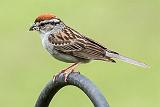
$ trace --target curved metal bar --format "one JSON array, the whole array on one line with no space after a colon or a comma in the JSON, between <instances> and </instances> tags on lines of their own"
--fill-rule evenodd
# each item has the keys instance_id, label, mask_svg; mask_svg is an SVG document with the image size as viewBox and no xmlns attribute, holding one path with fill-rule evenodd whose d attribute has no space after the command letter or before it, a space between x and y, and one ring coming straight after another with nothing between
<instances>
[{"instance_id":1,"label":"curved metal bar","mask_svg":"<svg viewBox=\"0 0 160 107\"><path fill-rule=\"evenodd\" d=\"M104 96L100 93L99 89L88 79L84 76L77 72L73 72L69 74L67 78L67 82L65 82L65 77L63 73L59 74L61 75L55 76L57 77L53 80L50 80L46 86L44 88L40 94L38 99L35 105L35 107L48 107L49 105L49 104L54 96L59 90L65 86L69 85L73 85L81 89L89 98L92 102L94 106L95 107L109 107L109 105L106 100Z\"/></svg>"}]
</instances>

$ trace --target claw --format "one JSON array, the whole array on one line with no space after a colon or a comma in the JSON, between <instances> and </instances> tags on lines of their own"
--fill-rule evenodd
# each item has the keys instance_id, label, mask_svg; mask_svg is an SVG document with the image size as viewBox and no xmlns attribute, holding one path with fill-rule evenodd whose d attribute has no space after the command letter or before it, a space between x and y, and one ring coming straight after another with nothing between
<instances>
[{"instance_id":1,"label":"claw","mask_svg":"<svg viewBox=\"0 0 160 107\"><path fill-rule=\"evenodd\" d=\"M64 81L67 82L68 75L72 72L74 72L74 70L73 70L69 72L70 71L64 72L64 70L63 70L59 73L54 75L53 77L53 81L55 81L62 73L64 76Z\"/></svg>"},{"instance_id":2,"label":"claw","mask_svg":"<svg viewBox=\"0 0 160 107\"><path fill-rule=\"evenodd\" d=\"M69 74L68 73L64 73L64 78L65 76L64 81L67 82L67 79Z\"/></svg>"}]
</instances>

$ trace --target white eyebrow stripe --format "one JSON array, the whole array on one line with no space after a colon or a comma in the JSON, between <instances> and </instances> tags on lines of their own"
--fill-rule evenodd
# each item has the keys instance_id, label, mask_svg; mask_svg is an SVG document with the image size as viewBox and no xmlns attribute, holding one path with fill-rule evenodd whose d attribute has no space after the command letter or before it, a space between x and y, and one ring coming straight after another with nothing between
<instances>
[{"instance_id":1,"label":"white eyebrow stripe","mask_svg":"<svg viewBox=\"0 0 160 107\"><path fill-rule=\"evenodd\" d=\"M55 22L56 23L61 21L58 19L53 19L51 20L45 20L37 23L37 25L41 24L42 23Z\"/></svg>"},{"instance_id":2,"label":"white eyebrow stripe","mask_svg":"<svg viewBox=\"0 0 160 107\"><path fill-rule=\"evenodd\" d=\"M58 19L53 19L49 21L53 22L52 21L56 22L60 22L60 20Z\"/></svg>"}]
</instances>

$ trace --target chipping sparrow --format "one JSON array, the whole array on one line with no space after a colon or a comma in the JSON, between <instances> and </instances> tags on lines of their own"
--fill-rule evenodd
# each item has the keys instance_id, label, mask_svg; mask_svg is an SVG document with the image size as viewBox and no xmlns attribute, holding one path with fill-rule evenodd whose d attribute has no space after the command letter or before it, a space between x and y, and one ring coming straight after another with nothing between
<instances>
[{"instance_id":1,"label":"chipping sparrow","mask_svg":"<svg viewBox=\"0 0 160 107\"><path fill-rule=\"evenodd\" d=\"M63 61L69 63L74 63L73 65L62 71L67 74L68 74L73 71L74 71L75 67L80 63L86 63L92 60L100 60L110 62L116 63L115 62L112 58L115 58L123 61L132 64L146 68L147 67L149 67L147 65L143 63L132 59L121 55L118 53L113 51L106 48L100 44L89 38L83 35L71 28L64 24L59 18L52 14L48 14L47 12L47 14L43 14L37 17L34 23L29 30L32 31L37 31L41 34L40 35L42 42L43 47L55 58L61 61Z\"/></svg>"}]
</instances>

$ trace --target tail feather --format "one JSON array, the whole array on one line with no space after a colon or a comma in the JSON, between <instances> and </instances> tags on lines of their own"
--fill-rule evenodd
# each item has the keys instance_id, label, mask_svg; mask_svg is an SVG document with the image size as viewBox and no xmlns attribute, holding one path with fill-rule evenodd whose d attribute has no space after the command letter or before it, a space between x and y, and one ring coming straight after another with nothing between
<instances>
[{"instance_id":1,"label":"tail feather","mask_svg":"<svg viewBox=\"0 0 160 107\"><path fill-rule=\"evenodd\" d=\"M106 56L113 58L116 58L120 60L131 64L145 68L148 68L149 66L142 62L137 61L133 59L127 57L119 54L117 53L111 53L107 51L106 54Z\"/></svg>"}]
</instances>

